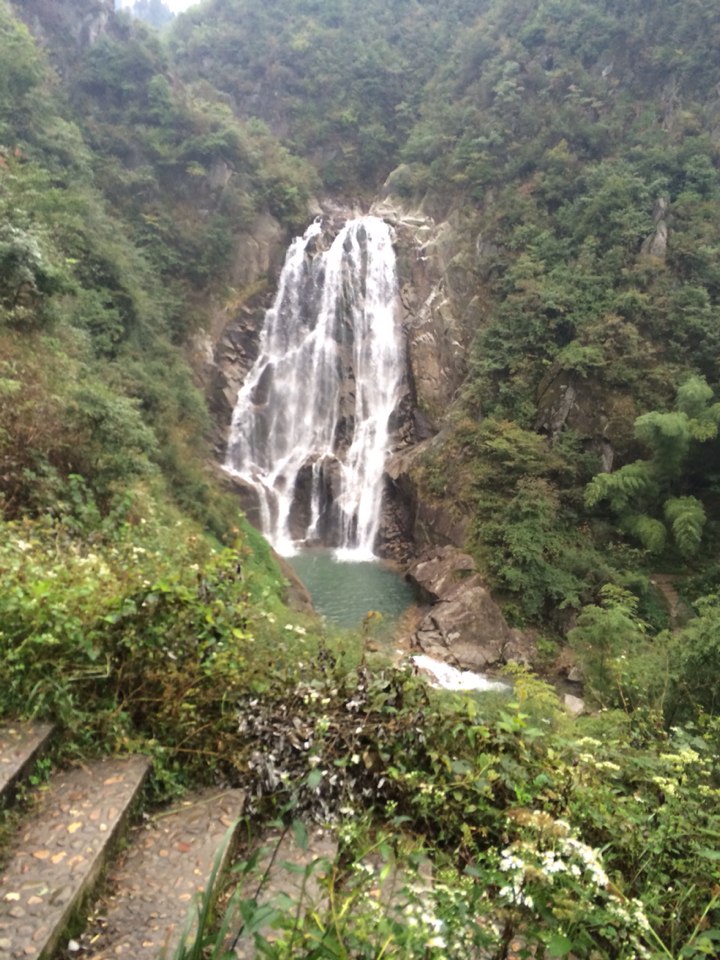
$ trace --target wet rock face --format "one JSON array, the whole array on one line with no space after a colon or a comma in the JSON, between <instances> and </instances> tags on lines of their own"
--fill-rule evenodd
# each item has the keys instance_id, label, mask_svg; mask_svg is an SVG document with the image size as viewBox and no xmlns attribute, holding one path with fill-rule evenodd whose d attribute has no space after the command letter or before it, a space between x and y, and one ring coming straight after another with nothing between
<instances>
[{"instance_id":1,"label":"wet rock face","mask_svg":"<svg viewBox=\"0 0 720 960\"><path fill-rule=\"evenodd\" d=\"M226 438L238 393L258 354L259 338L266 306L261 296L259 303L253 301L242 306L228 324L215 343L210 333L202 337L202 348L206 361L203 378L208 396L210 409L216 429L216 451L219 459L224 460ZM195 346L200 346L200 338Z\"/></svg>"},{"instance_id":2,"label":"wet rock face","mask_svg":"<svg viewBox=\"0 0 720 960\"><path fill-rule=\"evenodd\" d=\"M453 545L460 548L466 543L472 521L472 515L461 509L452 497L439 498L423 497L416 479L416 472L426 453L442 446L446 434L442 431L436 435L400 450L389 458L386 468L389 486L397 500L403 504L405 512L405 528L411 541L415 546L414 555L426 548L430 549L442 545Z\"/></svg>"},{"instance_id":3,"label":"wet rock face","mask_svg":"<svg viewBox=\"0 0 720 960\"><path fill-rule=\"evenodd\" d=\"M412 493L397 484L386 473L382 515L380 522L377 551L381 556L401 564L407 564L416 553L416 545L413 533L416 509Z\"/></svg>"},{"instance_id":4,"label":"wet rock face","mask_svg":"<svg viewBox=\"0 0 720 960\"><path fill-rule=\"evenodd\" d=\"M421 597L431 604L426 614L416 626L414 644L425 653L463 669L479 671L511 661L530 663L535 656L534 643L519 631L510 628L477 571L473 558L454 547L448 546L440 548L412 565L407 575Z\"/></svg>"},{"instance_id":5,"label":"wet rock face","mask_svg":"<svg viewBox=\"0 0 720 960\"><path fill-rule=\"evenodd\" d=\"M464 300L468 291L456 290L456 281L460 282L461 272L457 270L455 248L457 244L453 227L447 221L439 223L421 213L407 211L392 200L378 201L370 211L392 225L395 231L402 320L407 342L409 375L415 405L428 421L437 423L442 419L466 373L466 331L457 306L458 300Z\"/></svg>"},{"instance_id":6,"label":"wet rock face","mask_svg":"<svg viewBox=\"0 0 720 960\"><path fill-rule=\"evenodd\" d=\"M428 216L406 212L399 206L384 202L370 211L392 225L399 278L399 307L406 344L406 375L401 400L391 422L393 459L411 454L417 444L434 435L465 375L465 359L468 336L463 317L456 317L457 304L473 298L462 286L465 272L456 261L458 244L453 226L446 222L437 223ZM239 390L256 358L265 312L272 299L273 282L218 318L217 329L198 339L194 347L208 392L215 425L217 458L224 460L226 436ZM409 473L397 465L389 467L378 551L403 563L413 555L418 532L420 541L463 542L463 525L448 515L431 516L418 499ZM248 234L238 238L233 279L237 288L248 290L262 277L276 276L288 241L273 218L260 217ZM322 201L323 232L315 239L318 252L327 248L347 220L359 215L362 211ZM341 400L341 411L353 408L354 381L347 377ZM347 433L353 425L340 416L341 432Z\"/></svg>"}]
</instances>

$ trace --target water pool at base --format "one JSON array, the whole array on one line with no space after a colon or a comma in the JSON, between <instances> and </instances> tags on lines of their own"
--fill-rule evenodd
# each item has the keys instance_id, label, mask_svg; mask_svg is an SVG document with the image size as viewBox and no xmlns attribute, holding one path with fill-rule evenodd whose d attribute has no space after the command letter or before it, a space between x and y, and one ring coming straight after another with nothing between
<instances>
[{"instance_id":1,"label":"water pool at base","mask_svg":"<svg viewBox=\"0 0 720 960\"><path fill-rule=\"evenodd\" d=\"M311 549L287 559L310 593L316 610L330 622L345 628L358 628L369 611L378 611L387 622L397 619L414 601L413 590L400 574L381 561L361 562L337 561L330 550Z\"/></svg>"}]
</instances>

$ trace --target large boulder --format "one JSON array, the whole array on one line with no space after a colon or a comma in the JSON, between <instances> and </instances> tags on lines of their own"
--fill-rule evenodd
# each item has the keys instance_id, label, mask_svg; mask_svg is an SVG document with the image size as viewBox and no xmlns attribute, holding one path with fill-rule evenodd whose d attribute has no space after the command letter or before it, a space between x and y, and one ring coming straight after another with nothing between
<instances>
[{"instance_id":1,"label":"large boulder","mask_svg":"<svg viewBox=\"0 0 720 960\"><path fill-rule=\"evenodd\" d=\"M452 546L445 546L413 564L407 574L421 598L432 604L415 629L413 644L430 656L447 661L460 668L479 671L513 660L530 664L535 652L532 640L508 625L499 606L493 599L476 568L471 556Z\"/></svg>"},{"instance_id":2,"label":"large boulder","mask_svg":"<svg viewBox=\"0 0 720 960\"><path fill-rule=\"evenodd\" d=\"M432 553L414 563L407 572L407 579L412 583L421 599L435 605L443 599L476 572L475 562L471 556L452 546L439 547Z\"/></svg>"}]
</instances>

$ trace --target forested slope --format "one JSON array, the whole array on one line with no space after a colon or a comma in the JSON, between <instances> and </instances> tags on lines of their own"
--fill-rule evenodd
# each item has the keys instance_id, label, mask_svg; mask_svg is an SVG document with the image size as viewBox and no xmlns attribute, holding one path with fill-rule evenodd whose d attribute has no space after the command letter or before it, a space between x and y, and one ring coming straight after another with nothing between
<instances>
[{"instance_id":1,"label":"forested slope","mask_svg":"<svg viewBox=\"0 0 720 960\"><path fill-rule=\"evenodd\" d=\"M185 353L191 336L210 322L211 310L229 294L231 256L236 238L257 213L274 212L288 228L305 215L303 201L314 178L263 129L239 123L210 87L203 96L185 87L169 72L167 56L153 31L113 15L104 2L0 4L0 502L2 513L0 577L0 685L3 715L31 714L58 721L73 752L139 746L161 752L157 781L172 792L205 753L192 719L207 708L220 726L236 723L216 700L216 690L246 689L255 670L237 648L243 636L275 638L289 613L281 604L284 582L261 539L244 523L234 500L221 492L210 471L211 425L204 394L196 383ZM189 735L185 765L179 767L174 747ZM213 765L200 761L195 773L211 777Z\"/></svg>"},{"instance_id":2,"label":"forested slope","mask_svg":"<svg viewBox=\"0 0 720 960\"><path fill-rule=\"evenodd\" d=\"M712 53L720 29L713 4L496 4L462 37L427 89L422 111L392 182L399 193L449 207L462 205L467 241L465 266L474 271L479 295L472 370L462 408L469 416L458 428L455 447L466 451L469 504L477 510L476 542L501 586L515 594L524 617L587 599L603 581L634 587L652 620L652 595L641 574L664 566L684 577L689 598L714 586L717 545L717 408L712 404L718 381L719 134L718 65ZM615 472L598 478L584 491L593 474L613 468ZM487 491L504 475L502 495Z\"/></svg>"},{"instance_id":3,"label":"forested slope","mask_svg":"<svg viewBox=\"0 0 720 960\"><path fill-rule=\"evenodd\" d=\"M173 58L185 78L205 78L229 94L239 115L259 117L298 152L313 159L327 189L349 196L358 189L371 196L392 167L422 104L424 87L451 48L455 39L487 4L464 0L396 0L391 5L374 0L359 5L348 0L301 0L295 4L277 0L260 5L244 0L209 0L179 17L169 37Z\"/></svg>"},{"instance_id":4,"label":"forested slope","mask_svg":"<svg viewBox=\"0 0 720 960\"><path fill-rule=\"evenodd\" d=\"M477 540L500 584L518 595L522 616L588 597L588 587L667 564L681 574L713 562L716 550L715 496L718 462L712 396L717 384L718 291L718 68L712 53L719 25L712 4L651 3L642 5L580 4L495 4L462 39L428 88L422 116L403 151L405 163L392 178L394 189L410 198L425 195L446 208L462 204L467 241L466 268L475 271L478 305L473 367L463 408L477 425L463 423L457 438L485 481L506 470L519 475L500 498L467 490L478 511ZM696 403L708 407L706 428L695 431L674 399L679 386L695 376ZM655 461L654 480L636 478L630 467L615 473L607 491L598 480L582 503L582 489L596 471L634 462ZM680 534L680 542L664 529L663 520ZM504 465L492 449L504 443ZM538 433L550 440L538 447Z\"/></svg>"}]
</instances>

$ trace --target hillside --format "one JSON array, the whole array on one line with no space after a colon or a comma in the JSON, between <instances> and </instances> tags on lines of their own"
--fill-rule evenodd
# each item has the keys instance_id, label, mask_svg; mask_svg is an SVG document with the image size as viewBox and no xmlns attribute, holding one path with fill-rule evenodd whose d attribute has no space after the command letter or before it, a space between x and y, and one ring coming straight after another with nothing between
<instances>
[{"instance_id":1,"label":"hillside","mask_svg":"<svg viewBox=\"0 0 720 960\"><path fill-rule=\"evenodd\" d=\"M150 660L166 648L158 645L169 621L175 644L189 643L174 680L183 686L204 657L200 636L221 646L275 606L282 611L282 574L210 471L212 429L205 398L188 360L191 339L220 308L231 286L233 246L256 215L298 216L287 195L301 197L312 177L262 130L248 131L222 103L195 96L168 72L167 59L155 35L141 25L115 19L106 3L49 4L22 3L21 12L42 39L43 51L8 3L0 5L2 60L0 114L2 230L0 296L0 500L3 512L2 663L3 714L24 711L61 720L68 734L82 726L88 751L146 737L174 696L166 674L157 689L160 714L131 705L140 691L124 672L141 647L147 649L139 661L152 686ZM238 662L220 659L230 687Z\"/></svg>"},{"instance_id":2,"label":"hillside","mask_svg":"<svg viewBox=\"0 0 720 960\"><path fill-rule=\"evenodd\" d=\"M464 546L470 546L518 622L548 621L553 631L568 629L566 610L594 601L602 584L631 585L656 630L664 625L661 601L648 578L658 567L676 571L691 602L712 582L717 544L715 493L719 465L713 427L697 429L673 419L678 388L693 376L714 423L713 393L717 385L717 254L719 69L713 54L719 28L712 4L650 3L639 7L609 3L445 5L441 16L434 3L402 3L375 8L305 2L257 7L217 0L179 17L170 37L174 59L184 78L203 77L227 92L240 115L259 117L317 167L326 191L368 197L384 192L397 206L447 223L452 241L444 287L469 364L451 419L449 439L415 471L421 501L450 497L471 520ZM633 487L632 471L667 456L670 475ZM583 492L593 476L612 467L626 492ZM677 451L665 450L667 430L679 431ZM638 423L640 417L655 417L653 428Z\"/></svg>"},{"instance_id":3,"label":"hillside","mask_svg":"<svg viewBox=\"0 0 720 960\"><path fill-rule=\"evenodd\" d=\"M261 6L248 2L210 1L177 18L169 43L179 71L188 79L205 78L232 97L233 106L240 116L261 118L297 152L313 160L326 188L350 196L354 190L373 194L391 168L420 110L424 87L452 46L455 35L475 20L479 4L463 0L439 3L434 0L396 0L390 5L373 0L361 5L339 0L329 3L301 0L297 4L275 0Z\"/></svg>"},{"instance_id":4,"label":"hillside","mask_svg":"<svg viewBox=\"0 0 720 960\"><path fill-rule=\"evenodd\" d=\"M159 803L196 783L230 784L247 790L253 822L334 819L339 840L328 913L279 917L279 936L261 942L267 957L539 957L698 959L715 955L720 936L717 858L720 484L720 61L720 21L713 1L399 0L354 4L341 0L204 0L159 33L103 0L0 0L0 719L35 717L59 724L58 764L106 753L148 753L156 762L150 794ZM498 600L504 629L524 639L541 674L582 674L587 715L571 721L555 691L524 666L509 664L512 698L439 695L377 652L383 629L369 615L360 634L338 636L292 600L286 572L244 516L216 465L247 350L275 286L285 245L322 210L330 221L375 204L395 228L409 365L394 495L401 500L403 550L460 551L474 588ZM418 916L379 917L363 858L377 855L411 873L432 862L432 887ZM426 392L418 364L435 362L436 393ZM437 349L418 350L430 312Z\"/></svg>"}]
</instances>

